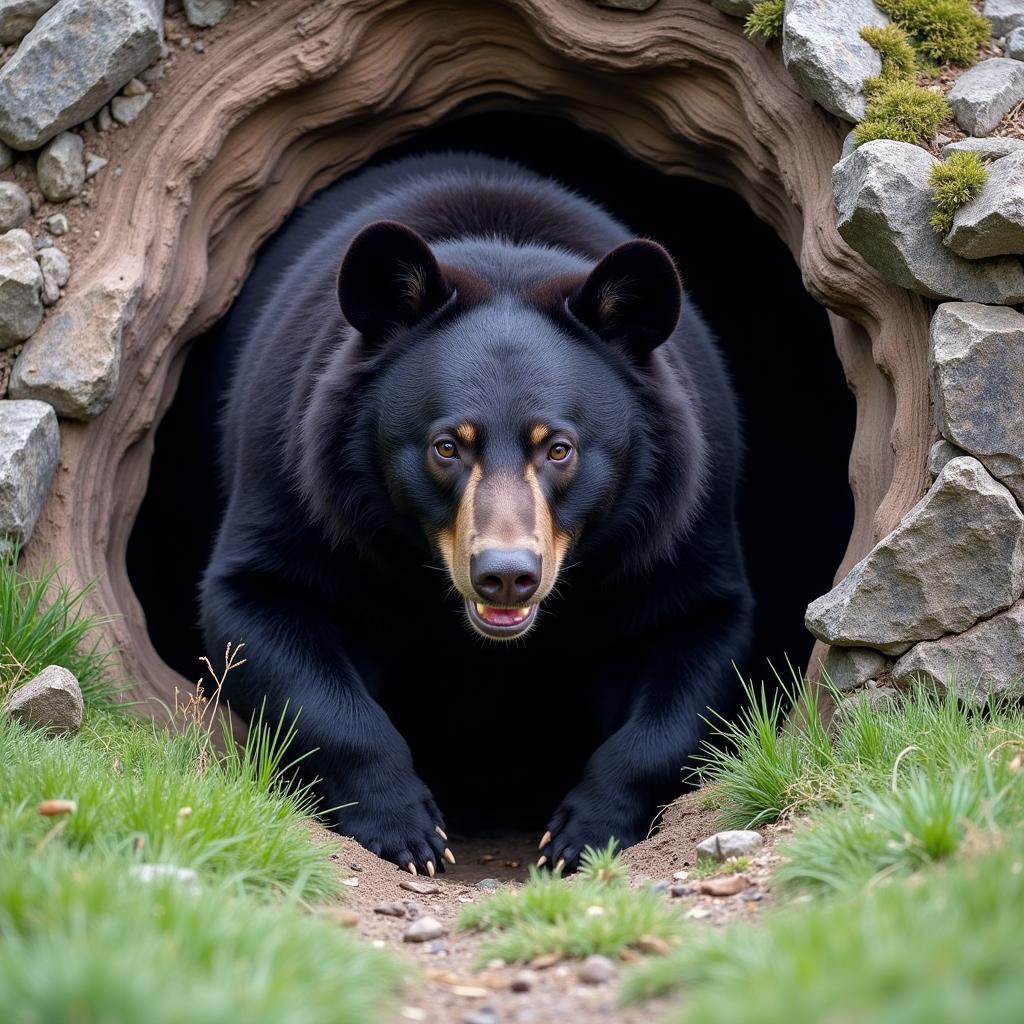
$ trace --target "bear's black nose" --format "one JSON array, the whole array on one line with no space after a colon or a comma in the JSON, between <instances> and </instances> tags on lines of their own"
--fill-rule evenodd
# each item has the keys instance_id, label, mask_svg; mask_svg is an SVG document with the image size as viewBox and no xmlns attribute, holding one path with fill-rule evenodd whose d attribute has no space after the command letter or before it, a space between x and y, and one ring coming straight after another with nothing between
<instances>
[{"instance_id":1,"label":"bear's black nose","mask_svg":"<svg viewBox=\"0 0 1024 1024\"><path fill-rule=\"evenodd\" d=\"M539 586L541 575L541 556L527 549L492 548L471 556L470 571L471 581L477 593L485 603L512 606L521 606L533 596Z\"/></svg>"}]
</instances>

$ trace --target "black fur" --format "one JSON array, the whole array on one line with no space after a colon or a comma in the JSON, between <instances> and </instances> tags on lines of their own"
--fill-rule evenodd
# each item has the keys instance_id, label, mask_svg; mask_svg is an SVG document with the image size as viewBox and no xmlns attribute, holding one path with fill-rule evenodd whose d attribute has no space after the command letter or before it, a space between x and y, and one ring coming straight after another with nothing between
<instances>
[{"instance_id":1,"label":"black fur","mask_svg":"<svg viewBox=\"0 0 1024 1024\"><path fill-rule=\"evenodd\" d=\"M455 154L400 161L328 189L297 214L265 251L225 324L240 353L227 401L222 447L229 502L202 588L203 623L209 650L244 639L249 664L229 678L229 702L247 717L266 699L268 716L300 711L296 752L316 748L303 770L317 776L325 807L356 803L333 814L335 827L397 863L440 864L439 803L451 814L527 823L554 833L545 855L573 867L584 844L643 839L658 806L681 789L681 768L708 732L701 716L734 706L738 686L730 663L746 653L751 602L732 508L739 446L733 395L713 343L697 311L685 302L677 328L678 288L669 259L589 202L519 167L491 159ZM460 487L443 485L427 470L428 431L441 417L484 422L491 463L522 458L516 442L526 420L568 421L580 438L575 476L547 490L558 525L574 538L557 587L523 640L496 644L472 633L430 537L452 517ZM350 244L366 224L389 223ZM601 295L618 300L610 320Z\"/></svg>"}]
</instances>

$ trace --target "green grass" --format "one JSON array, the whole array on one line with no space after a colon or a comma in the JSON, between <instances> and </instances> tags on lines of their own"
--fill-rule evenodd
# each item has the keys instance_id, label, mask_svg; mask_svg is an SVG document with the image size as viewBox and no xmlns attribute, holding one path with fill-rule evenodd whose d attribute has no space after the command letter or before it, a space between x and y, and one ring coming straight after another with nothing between
<instances>
[{"instance_id":1,"label":"green grass","mask_svg":"<svg viewBox=\"0 0 1024 1024\"><path fill-rule=\"evenodd\" d=\"M723 828L753 828L776 820L789 810L804 812L844 803L856 790L883 790L916 769L947 778L959 767L977 766L1001 742L1011 745L1024 735L1024 709L997 700L986 707L962 707L952 687L940 698L921 687L895 698L889 707L872 707L865 698L843 712L832 729L826 727L817 692L796 678L771 699L748 686L748 708L733 722L719 722L718 735L725 749L707 749L699 771L702 782L714 784L722 800ZM785 725L788 706L793 705L796 727Z\"/></svg>"},{"instance_id":2,"label":"green grass","mask_svg":"<svg viewBox=\"0 0 1024 1024\"><path fill-rule=\"evenodd\" d=\"M140 1024L361 1024L381 1020L392 1007L403 968L396 958L362 945L337 926L305 914L293 898L266 903L234 892L227 885L206 883L199 894L191 894L172 882L145 884L125 877L123 860L115 856L85 858L51 847L40 857L0 854L0 1004L6 1024Z\"/></svg>"},{"instance_id":3,"label":"green grass","mask_svg":"<svg viewBox=\"0 0 1024 1024\"><path fill-rule=\"evenodd\" d=\"M628 1001L685 990L685 1002L668 1024L701 1024L733 1019L763 1024L870 1021L874 1024L941 1024L972 1020L1016 1020L1024 1003L1024 974L1019 967L1019 919L1024 893L1024 708L994 699L985 707L959 705L952 685L941 698L921 688L878 706L861 697L825 727L817 696L798 679L775 701L758 694L745 718L722 728L729 748L708 752L703 774L714 780L728 824L764 823L796 808L794 837L777 848L783 858L774 887L783 906L763 914L757 927L737 923L720 930L692 929L671 953L631 970L621 992ZM783 701L797 708L795 725L783 728Z\"/></svg>"},{"instance_id":4,"label":"green grass","mask_svg":"<svg viewBox=\"0 0 1024 1024\"><path fill-rule=\"evenodd\" d=\"M525 962L543 954L559 954L569 957L583 957L597 953L615 957L630 949L644 949L651 938L669 943L677 941L683 929L680 914L666 902L664 895L647 888L630 888L625 869L614 852L614 840L605 850L585 852L578 877L568 881L557 874L531 868L529 883L521 888L501 890L480 903L468 905L461 911L457 927L463 930L477 929L496 933L482 944L477 958L481 965L497 957L509 962Z\"/></svg>"},{"instance_id":5,"label":"green grass","mask_svg":"<svg viewBox=\"0 0 1024 1024\"><path fill-rule=\"evenodd\" d=\"M750 38L760 37L767 41L778 39L782 36L785 5L785 0L759 0L745 20L744 33Z\"/></svg>"},{"instance_id":6,"label":"green grass","mask_svg":"<svg viewBox=\"0 0 1024 1024\"><path fill-rule=\"evenodd\" d=\"M81 730L74 736L51 737L0 715L0 1016L6 1024L48 1024L59 1020L83 1024L234 1024L360 1024L380 1020L393 1001L403 967L307 911L311 902L335 897L341 884L322 847L315 845L308 832L312 807L309 790L284 787L290 730L254 723L244 748L226 738L226 750L218 753L211 735L214 706L197 695L184 704L184 721L172 731L109 706L104 657L91 632L98 623L81 612L85 594L60 585L53 573L30 579L18 575L13 557L0 562L0 642L4 656L0 694L52 662L78 674L89 695ZM172 880L148 885L132 877L133 866L150 863L193 869L199 878L197 894ZM54 818L38 812L43 800L71 801L74 812Z\"/></svg>"},{"instance_id":7,"label":"green grass","mask_svg":"<svg viewBox=\"0 0 1024 1024\"><path fill-rule=\"evenodd\" d=\"M56 571L30 575L19 573L17 568L18 550L0 552L0 704L16 686L29 680L49 664L63 665L77 676L87 701L100 701L111 694L111 686L105 678L108 653L98 639L89 640L101 620L85 613L83 605L92 587L76 589L61 581Z\"/></svg>"},{"instance_id":8,"label":"green grass","mask_svg":"<svg viewBox=\"0 0 1024 1024\"><path fill-rule=\"evenodd\" d=\"M932 192L932 210L930 222L936 232L944 235L951 230L957 210L978 195L988 178L988 171L979 153L965 151L951 153L945 161L937 164L931 169L929 182Z\"/></svg>"},{"instance_id":9,"label":"green grass","mask_svg":"<svg viewBox=\"0 0 1024 1024\"><path fill-rule=\"evenodd\" d=\"M951 63L963 66L973 64L977 58L977 50L991 37L991 23L976 11L969 0L875 0L876 6L891 17L908 35L915 49L927 60L935 64Z\"/></svg>"},{"instance_id":10,"label":"green grass","mask_svg":"<svg viewBox=\"0 0 1024 1024\"><path fill-rule=\"evenodd\" d=\"M37 814L36 807L45 798L75 801L78 810L65 821L58 843L69 850L121 859L125 866L136 861L170 863L197 869L252 890L275 890L299 884L304 898L320 898L335 891L331 867L303 831L310 809L307 793L285 792L275 781L287 737L278 735L276 746L265 738L242 749L231 745L225 757L210 756L207 735L191 727L175 736L151 723L99 710L88 712L80 734L58 741L8 720L0 720L0 822L0 851L28 856L53 823ZM186 817L178 815L182 807L192 808Z\"/></svg>"},{"instance_id":11,"label":"green grass","mask_svg":"<svg viewBox=\"0 0 1024 1024\"><path fill-rule=\"evenodd\" d=\"M1020 968L1020 909L1024 904L1024 854L1018 846L996 850L910 880L885 882L846 898L799 905L764 917L758 927L737 924L722 930L696 930L668 957L653 959L633 969L624 980L622 996L630 1001L685 989L684 1007L668 1019L669 1024L713 1024L741 1020L750 1024L803 1024L863 1022L874 1024L959 1024L964 1021L1007 1021L1019 1019L1024 999L1024 972Z\"/></svg>"},{"instance_id":12,"label":"green grass","mask_svg":"<svg viewBox=\"0 0 1024 1024\"><path fill-rule=\"evenodd\" d=\"M694 866L688 873L689 880L697 880L711 876L733 874L746 870L749 866L749 858L744 856L730 858L723 862L718 861L712 858L699 857Z\"/></svg>"}]
</instances>

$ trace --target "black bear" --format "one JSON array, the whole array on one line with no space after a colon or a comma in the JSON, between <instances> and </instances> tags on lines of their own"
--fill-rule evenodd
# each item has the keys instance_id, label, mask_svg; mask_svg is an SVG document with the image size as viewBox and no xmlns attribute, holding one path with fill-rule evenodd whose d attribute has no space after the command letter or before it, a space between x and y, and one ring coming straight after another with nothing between
<instances>
[{"instance_id":1,"label":"black bear","mask_svg":"<svg viewBox=\"0 0 1024 1024\"><path fill-rule=\"evenodd\" d=\"M410 871L436 871L450 858L441 810L482 820L531 821L541 837L539 863L572 871L585 847L617 839L624 847L645 837L658 808L681 790L683 768L709 730L704 716L734 707L739 688L732 662L741 660L750 636L751 599L733 510L740 444L733 393L709 331L683 293L671 256L577 194L517 165L482 156L453 153L401 160L332 186L304 207L266 247L224 326L236 356L221 428L227 504L201 590L202 622L209 650L244 639L249 665L229 679L226 697L242 716L298 714L296 747L334 827Z\"/></svg>"}]
</instances>

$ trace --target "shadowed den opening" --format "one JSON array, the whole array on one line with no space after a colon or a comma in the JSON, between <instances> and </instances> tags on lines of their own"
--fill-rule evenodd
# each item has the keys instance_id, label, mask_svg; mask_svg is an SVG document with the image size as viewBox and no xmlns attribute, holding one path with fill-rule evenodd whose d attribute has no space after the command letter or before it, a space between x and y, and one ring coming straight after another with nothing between
<instances>
[{"instance_id":1,"label":"shadowed den opening","mask_svg":"<svg viewBox=\"0 0 1024 1024\"><path fill-rule=\"evenodd\" d=\"M696 304L717 336L739 397L746 449L739 491L739 514L749 574L756 601L755 638L741 673L760 679L768 674L767 663L805 665L813 642L802 625L806 603L828 589L850 536L854 510L846 472L855 423L855 406L836 355L827 315L803 290L800 271L782 240L734 194L722 188L656 172L611 144L559 120L518 113L488 113L446 122L376 156L374 164L409 154L449 149L472 150L512 159L568 185L608 209L638 234L666 245L679 267L687 301ZM217 526L221 485L215 458L215 428L223 398L208 382L226 379L232 363L214 328L190 346L175 397L157 433L149 486L128 548L128 569L156 649L170 665L191 680L197 677L197 658L205 652L198 626L196 590ZM528 585L535 574L526 566L477 567L483 586L513 592ZM438 747L451 742L447 756L466 762L477 746L465 736L444 735L444 721L436 720ZM568 740L564 749L537 753L553 760L552 774L573 773L579 753ZM447 700L443 667L437 667L438 687L430 694L419 694L406 711L413 720L423 699ZM477 793L463 810L469 819L501 818L501 808L481 806ZM481 734L494 724L485 720L503 697L480 690ZM550 810L544 786L531 786L522 801Z\"/></svg>"}]
</instances>

